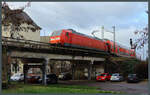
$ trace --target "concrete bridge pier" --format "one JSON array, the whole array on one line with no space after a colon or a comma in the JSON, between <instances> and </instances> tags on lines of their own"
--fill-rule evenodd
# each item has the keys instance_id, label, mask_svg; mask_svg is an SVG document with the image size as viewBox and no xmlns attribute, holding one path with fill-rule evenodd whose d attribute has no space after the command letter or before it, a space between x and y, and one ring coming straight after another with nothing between
<instances>
[{"instance_id":1,"label":"concrete bridge pier","mask_svg":"<svg viewBox=\"0 0 150 95\"><path fill-rule=\"evenodd\" d=\"M91 60L88 67L88 80L89 80L93 79L91 78L92 76L92 69L94 61L95 60Z\"/></svg>"},{"instance_id":2,"label":"concrete bridge pier","mask_svg":"<svg viewBox=\"0 0 150 95\"><path fill-rule=\"evenodd\" d=\"M10 66L11 68L11 58L9 54L10 54L10 50L9 52L6 47L4 49L3 47L2 56L2 77L1 75L2 82L2 86L3 88L7 88L10 83L11 72L10 68L11 70Z\"/></svg>"},{"instance_id":3,"label":"concrete bridge pier","mask_svg":"<svg viewBox=\"0 0 150 95\"><path fill-rule=\"evenodd\" d=\"M48 58L46 58L43 60L43 59L40 59L40 60L39 59L28 59L27 62L23 65L23 72L24 72L24 83L27 83L27 74L28 74L28 71L30 68L40 68L42 72L42 83L43 85L46 85L47 82L46 82L47 68L46 68L49 62L49 59ZM34 60L34 62L33 63L36 63L36 61L38 61L39 63L43 63L42 65L41 64L36 64L36 65L35 64L30 64L30 62L32 62ZM35 60L37 60L35 61ZM28 64L29 63L29 64Z\"/></svg>"},{"instance_id":4,"label":"concrete bridge pier","mask_svg":"<svg viewBox=\"0 0 150 95\"><path fill-rule=\"evenodd\" d=\"M108 71L108 65L110 62L109 63L109 58L105 58L107 59L104 61L104 72L107 73L108 73L109 69Z\"/></svg>"},{"instance_id":5,"label":"concrete bridge pier","mask_svg":"<svg viewBox=\"0 0 150 95\"><path fill-rule=\"evenodd\" d=\"M47 79L46 81L47 71L47 66L49 62L50 59L49 58L45 58L44 62L43 62L42 75L42 83L43 85L47 85Z\"/></svg>"},{"instance_id":6,"label":"concrete bridge pier","mask_svg":"<svg viewBox=\"0 0 150 95\"><path fill-rule=\"evenodd\" d=\"M28 69L28 64L24 64L23 66L24 78L24 84L28 83L27 82L27 75L28 71L29 67Z\"/></svg>"},{"instance_id":7,"label":"concrete bridge pier","mask_svg":"<svg viewBox=\"0 0 150 95\"><path fill-rule=\"evenodd\" d=\"M72 62L72 80L75 80L75 76L76 66L75 62Z\"/></svg>"}]
</instances>

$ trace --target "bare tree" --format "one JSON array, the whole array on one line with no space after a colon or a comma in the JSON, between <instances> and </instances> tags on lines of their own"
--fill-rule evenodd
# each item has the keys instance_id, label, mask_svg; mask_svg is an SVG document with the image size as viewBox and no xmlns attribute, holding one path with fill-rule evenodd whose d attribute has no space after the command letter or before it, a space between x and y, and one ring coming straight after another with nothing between
<instances>
[{"instance_id":1,"label":"bare tree","mask_svg":"<svg viewBox=\"0 0 150 95\"><path fill-rule=\"evenodd\" d=\"M23 12L23 11L26 7L30 7L30 2L29 2L25 5L19 8L12 11L11 10L6 2L3 2L2 5L4 16L2 18L2 27L3 25L4 29L8 29L8 26L12 26L10 28L10 36L11 38L24 39L23 35L19 34L20 29L22 31L24 28L20 26L22 24L18 21L22 19L17 19L13 16L16 16L13 14L18 14ZM5 30L6 32L8 31L6 30Z\"/></svg>"},{"instance_id":2,"label":"bare tree","mask_svg":"<svg viewBox=\"0 0 150 95\"><path fill-rule=\"evenodd\" d=\"M133 33L135 33L135 35L140 36L135 40L134 45L138 46L137 47L137 49L143 48L145 45L146 44L148 43L148 27L146 27L141 30L137 30Z\"/></svg>"}]
</instances>

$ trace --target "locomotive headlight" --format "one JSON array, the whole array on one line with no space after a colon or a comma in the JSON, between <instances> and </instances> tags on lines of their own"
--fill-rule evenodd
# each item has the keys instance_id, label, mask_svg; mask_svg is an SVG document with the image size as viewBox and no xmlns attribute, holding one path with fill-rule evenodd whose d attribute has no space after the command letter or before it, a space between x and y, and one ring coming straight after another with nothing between
<instances>
[{"instance_id":1,"label":"locomotive headlight","mask_svg":"<svg viewBox=\"0 0 150 95\"><path fill-rule=\"evenodd\" d=\"M55 40L60 40L60 37L56 37L58 38L55 38Z\"/></svg>"},{"instance_id":2,"label":"locomotive headlight","mask_svg":"<svg viewBox=\"0 0 150 95\"><path fill-rule=\"evenodd\" d=\"M56 39L52 38L50 40L52 41Z\"/></svg>"},{"instance_id":3,"label":"locomotive headlight","mask_svg":"<svg viewBox=\"0 0 150 95\"><path fill-rule=\"evenodd\" d=\"M57 37L49 39L52 41L56 40L60 40L60 37Z\"/></svg>"}]
</instances>

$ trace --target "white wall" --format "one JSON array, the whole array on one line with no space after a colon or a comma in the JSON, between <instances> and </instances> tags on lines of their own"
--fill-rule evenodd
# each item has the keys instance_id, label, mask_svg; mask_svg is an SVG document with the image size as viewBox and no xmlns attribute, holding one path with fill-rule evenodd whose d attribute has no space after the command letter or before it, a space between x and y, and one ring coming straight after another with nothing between
<instances>
[{"instance_id":1,"label":"white wall","mask_svg":"<svg viewBox=\"0 0 150 95\"><path fill-rule=\"evenodd\" d=\"M19 26L23 29L18 31L14 34L14 38L16 38L20 36L18 35L22 35L26 41L27 40L40 41L40 30L39 29L34 32L29 28L33 28L34 26L26 24L27 23L24 23ZM2 36L6 37L10 37L12 35L10 34L11 28L11 23L9 26L5 26L5 28L2 24Z\"/></svg>"}]
</instances>

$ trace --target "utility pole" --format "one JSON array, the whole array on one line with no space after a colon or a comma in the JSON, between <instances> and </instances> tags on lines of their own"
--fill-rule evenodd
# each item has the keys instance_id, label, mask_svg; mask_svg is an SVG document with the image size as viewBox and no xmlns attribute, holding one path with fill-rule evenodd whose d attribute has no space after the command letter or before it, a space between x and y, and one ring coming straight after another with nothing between
<instances>
[{"instance_id":1,"label":"utility pole","mask_svg":"<svg viewBox=\"0 0 150 95\"><path fill-rule=\"evenodd\" d=\"M143 45L143 61L144 59L145 55L144 57L144 50L145 52L144 47Z\"/></svg>"},{"instance_id":2,"label":"utility pole","mask_svg":"<svg viewBox=\"0 0 150 95\"><path fill-rule=\"evenodd\" d=\"M115 51L115 26L111 27L113 28L114 38L114 53Z\"/></svg>"},{"instance_id":3,"label":"utility pole","mask_svg":"<svg viewBox=\"0 0 150 95\"><path fill-rule=\"evenodd\" d=\"M101 29L102 35L102 39L104 39L104 26L102 26Z\"/></svg>"}]
</instances>

